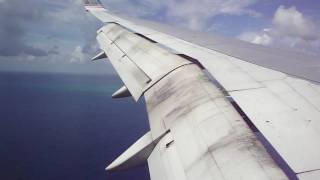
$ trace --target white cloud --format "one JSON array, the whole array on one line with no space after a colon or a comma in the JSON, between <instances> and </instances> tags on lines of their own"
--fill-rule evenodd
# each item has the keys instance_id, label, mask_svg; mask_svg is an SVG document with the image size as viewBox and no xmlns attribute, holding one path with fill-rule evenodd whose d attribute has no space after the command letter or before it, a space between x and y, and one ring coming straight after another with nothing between
<instances>
[{"instance_id":1,"label":"white cloud","mask_svg":"<svg viewBox=\"0 0 320 180\"><path fill-rule=\"evenodd\" d=\"M299 37L305 40L314 40L318 38L318 34L317 31L316 26L311 20L306 17L294 7L295 6L286 9L284 6L280 6L277 10L272 21L275 28L279 33L288 36L295 37Z\"/></svg>"},{"instance_id":2,"label":"white cloud","mask_svg":"<svg viewBox=\"0 0 320 180\"><path fill-rule=\"evenodd\" d=\"M283 47L289 47L294 48L297 50L313 54L320 54L319 47L320 49L320 41L319 32L317 29L318 26L309 18L305 16L302 12L298 11L295 6L288 8L283 7L285 6L279 6L274 15L272 22L272 27L267 29L262 30L257 32L246 32L241 34L238 38L242 40L250 42L255 44L259 44L268 46Z\"/></svg>"},{"instance_id":3,"label":"white cloud","mask_svg":"<svg viewBox=\"0 0 320 180\"><path fill-rule=\"evenodd\" d=\"M252 15L253 10L249 10L248 7L256 2L255 0L203 0L197 1L191 0L187 0L183 3L177 1L171 0L167 5L168 10L169 8L168 15L170 17L174 17L183 22L181 23L186 23L187 26L192 29L201 30L205 29L208 25L208 21L215 16L220 15L244 15L242 14Z\"/></svg>"},{"instance_id":4,"label":"white cloud","mask_svg":"<svg viewBox=\"0 0 320 180\"><path fill-rule=\"evenodd\" d=\"M67 47L59 50L64 58L68 58L70 63L86 63L90 56L96 52L99 48L96 41L96 31L101 25L99 21L93 16L89 13L85 12L82 0L59 0L55 1L47 0L48 7L56 7L52 10L47 12L48 17L52 20L51 23L52 29L57 32L60 32L65 29L66 30L65 34L70 34L76 37L76 39L70 38L70 39L63 35L60 37L58 37L58 41L57 45L61 46L62 43ZM62 40L65 42L61 42Z\"/></svg>"},{"instance_id":5,"label":"white cloud","mask_svg":"<svg viewBox=\"0 0 320 180\"><path fill-rule=\"evenodd\" d=\"M46 0L46 6L51 7L53 7L52 10L46 12L46 15L55 23L59 25L65 25L68 23L70 23L74 25L79 25L84 26L89 24L87 23L97 22L96 18L89 13L86 13L84 9L83 1L81 0L72 0L56 1L52 1Z\"/></svg>"},{"instance_id":6,"label":"white cloud","mask_svg":"<svg viewBox=\"0 0 320 180\"><path fill-rule=\"evenodd\" d=\"M267 46L273 44L274 40L273 39L269 34L270 29L265 29L264 31L260 32L248 32L244 33L239 36L239 39L246 41L248 41L255 44L258 44Z\"/></svg>"},{"instance_id":7,"label":"white cloud","mask_svg":"<svg viewBox=\"0 0 320 180\"><path fill-rule=\"evenodd\" d=\"M87 60L87 56L84 54L83 49L81 46L77 46L71 54L70 63L83 63Z\"/></svg>"}]
</instances>

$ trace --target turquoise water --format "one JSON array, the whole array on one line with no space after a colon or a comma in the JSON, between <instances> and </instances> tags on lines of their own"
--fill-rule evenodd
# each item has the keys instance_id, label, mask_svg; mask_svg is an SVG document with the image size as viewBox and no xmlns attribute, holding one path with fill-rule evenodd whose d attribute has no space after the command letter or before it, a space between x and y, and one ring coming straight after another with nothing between
<instances>
[{"instance_id":1,"label":"turquoise water","mask_svg":"<svg viewBox=\"0 0 320 180\"><path fill-rule=\"evenodd\" d=\"M99 75L73 75L51 74L9 73L0 73L0 168L0 179L9 180L92 180L112 179L131 180L137 179L141 180L149 178L147 167L142 167L125 172L109 173L104 171L105 167L122 152L146 132L148 131L148 122L144 102L135 103L131 98L116 100L110 98L111 94L121 86L121 82L117 76Z\"/></svg>"}]
</instances>

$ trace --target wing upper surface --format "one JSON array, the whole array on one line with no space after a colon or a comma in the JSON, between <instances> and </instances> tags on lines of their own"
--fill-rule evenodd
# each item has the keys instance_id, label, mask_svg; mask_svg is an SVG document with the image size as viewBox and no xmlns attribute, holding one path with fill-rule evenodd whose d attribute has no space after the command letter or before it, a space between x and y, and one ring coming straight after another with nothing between
<instances>
[{"instance_id":1,"label":"wing upper surface","mask_svg":"<svg viewBox=\"0 0 320 180\"><path fill-rule=\"evenodd\" d=\"M175 127L173 122L168 122L168 116L161 116L165 113L160 110L166 109L162 103L169 107L173 104L178 104L187 108L191 102L181 102L179 98L166 105L165 99L180 97L174 94L184 89L176 89L160 96L164 89L155 90L166 75L174 70L190 63L173 54L183 54L193 58L200 62L222 86L263 134L292 169L302 179L308 179L319 176L320 162L320 120L320 88L318 84L320 80L320 64L317 57L302 55L298 53L287 51L275 50L247 43L218 36L208 36L200 33L184 30L176 30L170 27L144 21L121 17L113 14L99 6L97 7L90 6L86 8L104 22L109 23L108 28L116 27L121 29L108 35L108 30L98 32L98 40L127 87L136 100L144 93L148 102L164 98L164 100L157 103L156 110L152 110L153 104L149 103L148 110L151 129L155 136L164 132L168 127L180 129L185 123ZM149 165L156 166L155 159L166 159L161 166L168 171L167 167L182 161L176 157L188 158L180 148L184 148L188 143L181 139L179 133L188 133L184 130L172 131L171 136L162 141L169 142L173 139L177 141L175 147L167 153L163 154L164 149L159 145L151 156ZM195 170L192 168L208 167L201 162L198 166L183 166L180 171ZM220 168L224 167L231 172L231 165L225 166L222 161L215 164ZM201 113L191 116L195 119L201 119ZM185 129L196 128L193 125L186 125ZM180 109L174 109L173 113L177 115ZM198 137L196 134L191 133L190 138ZM249 156L245 160L256 161ZM228 155L236 154L241 153L232 151ZM114 57L110 57L115 52L120 52ZM230 110L226 116L233 116ZM210 159L204 156L202 162ZM213 123L209 127L220 126ZM107 40L101 39L102 36L107 36ZM156 173L154 169L150 169L152 174ZM122 63L131 63L130 67ZM218 136L218 132L210 136ZM202 142L200 137L196 142ZM201 153L189 152L196 155ZM222 129L229 129L223 125ZM194 108L189 108L190 112ZM197 145L193 145L195 150ZM193 176L195 172L190 172ZM239 171L234 173L239 175ZM195 108L202 105L198 104ZM226 179L235 179L231 177Z\"/></svg>"}]
</instances>

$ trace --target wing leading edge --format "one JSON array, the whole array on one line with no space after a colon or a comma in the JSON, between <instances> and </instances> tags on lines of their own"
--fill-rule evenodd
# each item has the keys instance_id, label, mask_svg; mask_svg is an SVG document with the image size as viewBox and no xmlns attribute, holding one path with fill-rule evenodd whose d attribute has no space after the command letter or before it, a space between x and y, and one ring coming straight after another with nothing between
<instances>
[{"instance_id":1,"label":"wing leading edge","mask_svg":"<svg viewBox=\"0 0 320 180\"><path fill-rule=\"evenodd\" d=\"M224 41L214 47L224 46L227 50L212 48L200 43L192 43L192 38L188 41L157 31L160 29L169 33L168 27L153 26L158 29L148 28L148 23L136 20L122 18L114 15L104 9L99 1L87 1L85 8L107 25L99 30L97 38L101 48L106 54L133 97L137 101L143 94L147 104L152 140L169 130L171 131L160 139L147 159L152 179L270 179L287 179L280 168L276 165L264 148L245 123L243 119L226 98L222 91L212 84L194 62L190 58L202 65L223 86L223 91L228 93L263 134L297 175L301 179L307 180L319 176L320 145L318 142L320 126L318 119L320 115L320 90L319 86L303 79L319 82L313 73L295 75L302 78L289 77L299 69L282 70L287 73L279 72L279 66L271 65L261 67L261 63L250 62L251 57L246 53L233 55L226 46L228 42ZM261 47L261 51L264 55L268 51Z\"/></svg>"}]
</instances>

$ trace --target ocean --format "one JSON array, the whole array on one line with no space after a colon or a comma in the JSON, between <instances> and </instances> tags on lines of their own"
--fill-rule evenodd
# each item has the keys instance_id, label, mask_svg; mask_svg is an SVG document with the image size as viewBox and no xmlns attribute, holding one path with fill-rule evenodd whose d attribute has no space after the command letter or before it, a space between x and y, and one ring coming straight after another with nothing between
<instances>
[{"instance_id":1,"label":"ocean","mask_svg":"<svg viewBox=\"0 0 320 180\"><path fill-rule=\"evenodd\" d=\"M77 75L34 73L13 73L1 72L0 78L0 180L110 180L145 180L150 179L147 166L121 172L111 173L104 171L105 167L139 138L147 132L149 128L144 102L135 103L132 98L120 99L112 99L111 94L123 84L117 76L107 75Z\"/></svg>"}]
</instances>

